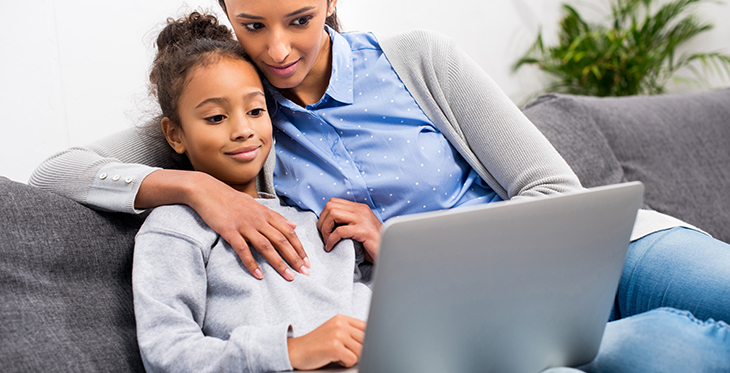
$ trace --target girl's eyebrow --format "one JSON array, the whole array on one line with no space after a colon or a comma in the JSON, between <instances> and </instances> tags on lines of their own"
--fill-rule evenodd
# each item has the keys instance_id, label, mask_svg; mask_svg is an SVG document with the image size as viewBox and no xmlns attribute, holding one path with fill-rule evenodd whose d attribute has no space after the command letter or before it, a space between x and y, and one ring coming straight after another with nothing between
<instances>
[{"instance_id":1,"label":"girl's eyebrow","mask_svg":"<svg viewBox=\"0 0 730 373\"><path fill-rule=\"evenodd\" d=\"M201 102L195 107L196 109L201 107L209 103L224 104L228 102L228 100L224 98L216 97L212 98L210 98L206 99Z\"/></svg>"},{"instance_id":2,"label":"girl's eyebrow","mask_svg":"<svg viewBox=\"0 0 730 373\"><path fill-rule=\"evenodd\" d=\"M213 103L221 105L228 103L229 99L218 97L209 98L204 100L197 105L195 109L199 108L209 103ZM257 96L265 97L263 92L257 90L246 94L242 97L245 99L250 99Z\"/></svg>"},{"instance_id":3,"label":"girl's eyebrow","mask_svg":"<svg viewBox=\"0 0 730 373\"><path fill-rule=\"evenodd\" d=\"M285 18L289 18L316 8L314 6L310 6L308 7L304 7L298 10L297 10L285 15ZM244 13L241 13L235 16L238 18L244 18L260 20L264 19L264 17L252 15Z\"/></svg>"}]
</instances>

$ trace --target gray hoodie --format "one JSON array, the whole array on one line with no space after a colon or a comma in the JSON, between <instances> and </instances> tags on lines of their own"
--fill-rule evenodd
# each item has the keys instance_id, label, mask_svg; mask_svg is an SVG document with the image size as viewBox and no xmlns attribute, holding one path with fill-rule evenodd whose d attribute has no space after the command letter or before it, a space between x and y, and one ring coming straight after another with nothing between
<instances>
[{"instance_id":1,"label":"gray hoodie","mask_svg":"<svg viewBox=\"0 0 730 373\"><path fill-rule=\"evenodd\" d=\"M362 246L344 239L330 252L326 252L318 232L316 214L281 205L279 199L273 198L257 200L297 225L296 232L311 262L310 275L297 274L294 282L286 282L256 250L251 250L264 275L264 280L256 280L245 268L231 246L205 224L193 209L180 205L159 207L152 211L136 237L133 270L133 288L138 340L144 365L148 372L221 371L253 372L291 370L287 347L287 338L305 335L338 313L366 320L371 294L369 286L372 265L363 261Z\"/></svg>"}]
</instances>

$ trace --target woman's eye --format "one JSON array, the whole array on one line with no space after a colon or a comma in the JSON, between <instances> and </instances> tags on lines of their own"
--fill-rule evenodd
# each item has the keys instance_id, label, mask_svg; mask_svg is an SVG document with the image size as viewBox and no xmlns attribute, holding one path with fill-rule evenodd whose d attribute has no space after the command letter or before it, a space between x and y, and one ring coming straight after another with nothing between
<instances>
[{"instance_id":1,"label":"woman's eye","mask_svg":"<svg viewBox=\"0 0 730 373\"><path fill-rule=\"evenodd\" d=\"M248 23L243 25L247 30L251 32L255 32L258 31L264 27L265 26L261 23L257 22L253 23Z\"/></svg>"},{"instance_id":2,"label":"woman's eye","mask_svg":"<svg viewBox=\"0 0 730 373\"><path fill-rule=\"evenodd\" d=\"M265 112L265 109L261 108L256 108L258 109L254 109L248 112L248 114L252 116L257 117L261 115Z\"/></svg>"},{"instance_id":3,"label":"woman's eye","mask_svg":"<svg viewBox=\"0 0 730 373\"><path fill-rule=\"evenodd\" d=\"M303 26L307 25L310 20L313 17L309 16L308 17L304 17L298 18L293 21L292 22L293 25L298 26Z\"/></svg>"},{"instance_id":4,"label":"woman's eye","mask_svg":"<svg viewBox=\"0 0 730 373\"><path fill-rule=\"evenodd\" d=\"M216 115L209 117L205 118L206 121L213 123L218 123L222 122L225 118L225 116L223 115Z\"/></svg>"}]
</instances>

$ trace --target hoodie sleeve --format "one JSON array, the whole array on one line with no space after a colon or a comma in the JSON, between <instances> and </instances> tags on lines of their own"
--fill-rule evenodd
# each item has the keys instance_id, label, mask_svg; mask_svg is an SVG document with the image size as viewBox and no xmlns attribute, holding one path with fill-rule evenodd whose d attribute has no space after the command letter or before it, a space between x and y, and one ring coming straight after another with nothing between
<instances>
[{"instance_id":1,"label":"hoodie sleeve","mask_svg":"<svg viewBox=\"0 0 730 373\"><path fill-rule=\"evenodd\" d=\"M206 313L206 297L207 291L206 264L211 246L207 239L194 238L195 227L181 226L172 230L150 228L146 221L136 239L134 254L133 278L134 304L139 348L147 372L210 372L226 371L255 372L291 370L287 347L289 325L241 326L234 329L226 340L205 335L202 328ZM154 210L147 220L155 222L156 218Z\"/></svg>"}]
</instances>

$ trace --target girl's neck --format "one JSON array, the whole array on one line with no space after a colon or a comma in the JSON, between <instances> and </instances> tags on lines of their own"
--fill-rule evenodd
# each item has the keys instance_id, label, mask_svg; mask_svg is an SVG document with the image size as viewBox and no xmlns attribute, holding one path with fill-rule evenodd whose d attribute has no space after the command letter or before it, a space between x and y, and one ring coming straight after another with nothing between
<instances>
[{"instance_id":1,"label":"girl's neck","mask_svg":"<svg viewBox=\"0 0 730 373\"><path fill-rule=\"evenodd\" d=\"M258 199L259 197L258 191L256 187L256 182L254 181L255 182L244 184L236 184L226 183L234 189L238 191L249 195L253 197L254 198Z\"/></svg>"},{"instance_id":2,"label":"girl's neck","mask_svg":"<svg viewBox=\"0 0 730 373\"><path fill-rule=\"evenodd\" d=\"M331 46L332 42L329 35L326 30L323 30L323 38L321 46L314 64L309 73L300 84L293 88L281 90L282 95L297 104L303 107L317 102L322 98L328 87L332 69L332 55Z\"/></svg>"}]
</instances>

